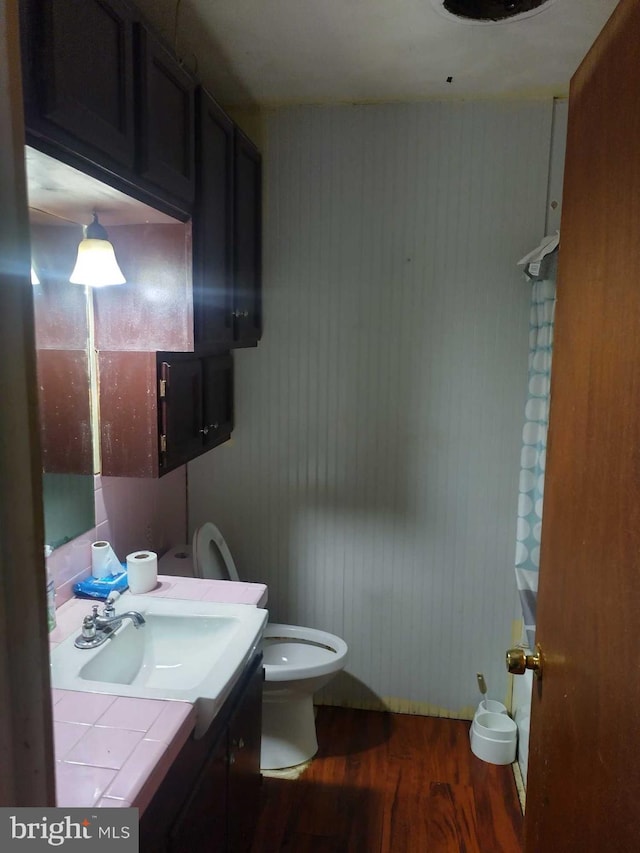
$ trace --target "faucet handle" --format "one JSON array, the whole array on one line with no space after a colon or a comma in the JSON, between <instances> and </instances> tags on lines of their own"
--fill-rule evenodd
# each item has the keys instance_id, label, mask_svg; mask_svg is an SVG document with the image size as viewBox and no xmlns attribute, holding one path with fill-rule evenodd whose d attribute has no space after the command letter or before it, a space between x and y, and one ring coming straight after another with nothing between
<instances>
[{"instance_id":1,"label":"faucet handle","mask_svg":"<svg viewBox=\"0 0 640 853\"><path fill-rule=\"evenodd\" d=\"M120 598L120 592L114 590L110 592L105 602L103 615L108 618L115 617L115 602Z\"/></svg>"},{"instance_id":2,"label":"faucet handle","mask_svg":"<svg viewBox=\"0 0 640 853\"><path fill-rule=\"evenodd\" d=\"M83 620L81 635L84 639L93 639L96 635L96 629L95 618L97 607L94 607L94 614L85 616Z\"/></svg>"}]
</instances>

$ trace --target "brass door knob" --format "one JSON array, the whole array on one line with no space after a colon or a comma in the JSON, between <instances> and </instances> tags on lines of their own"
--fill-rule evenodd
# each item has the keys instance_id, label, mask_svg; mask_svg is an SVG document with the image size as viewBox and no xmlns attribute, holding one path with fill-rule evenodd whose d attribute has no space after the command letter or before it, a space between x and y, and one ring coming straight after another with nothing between
<instances>
[{"instance_id":1,"label":"brass door knob","mask_svg":"<svg viewBox=\"0 0 640 853\"><path fill-rule=\"evenodd\" d=\"M536 650L534 654L527 655L525 651L521 648L515 648L509 649L506 653L506 666L509 673L516 675L524 674L527 669L531 669L537 677L541 677L542 673L542 652L540 646L536 644Z\"/></svg>"}]
</instances>

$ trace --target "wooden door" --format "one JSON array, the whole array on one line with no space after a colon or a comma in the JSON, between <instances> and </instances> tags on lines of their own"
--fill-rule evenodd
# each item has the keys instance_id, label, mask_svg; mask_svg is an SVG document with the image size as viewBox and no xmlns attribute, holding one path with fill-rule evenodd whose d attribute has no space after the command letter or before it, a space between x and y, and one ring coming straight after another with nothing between
<instances>
[{"instance_id":1,"label":"wooden door","mask_svg":"<svg viewBox=\"0 0 640 853\"><path fill-rule=\"evenodd\" d=\"M544 675L534 688L525 834L525 853L594 853L640 851L640 666L637 649L640 606L640 38L640 2L623 0L572 80L564 193L542 546L537 637L543 651Z\"/></svg>"}]
</instances>

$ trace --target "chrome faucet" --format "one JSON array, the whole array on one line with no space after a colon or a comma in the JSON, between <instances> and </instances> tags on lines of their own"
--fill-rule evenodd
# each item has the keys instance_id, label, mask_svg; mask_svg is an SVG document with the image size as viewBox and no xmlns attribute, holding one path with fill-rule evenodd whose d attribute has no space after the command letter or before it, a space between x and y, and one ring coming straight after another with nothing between
<instances>
[{"instance_id":1,"label":"chrome faucet","mask_svg":"<svg viewBox=\"0 0 640 853\"><path fill-rule=\"evenodd\" d=\"M105 629L109 627L115 631L121 624L123 619L130 619L136 629L145 624L145 619L138 611L130 611L116 615L108 613L106 607L103 615L95 614L95 625L98 630Z\"/></svg>"},{"instance_id":2,"label":"chrome faucet","mask_svg":"<svg viewBox=\"0 0 640 853\"><path fill-rule=\"evenodd\" d=\"M74 645L80 649L88 649L95 648L103 644L121 625L124 619L130 619L136 629L144 625L146 620L138 611L130 611L116 615L113 602L108 601L102 614L98 613L98 605L93 606L91 615L85 616L83 620L81 634L76 638Z\"/></svg>"}]
</instances>

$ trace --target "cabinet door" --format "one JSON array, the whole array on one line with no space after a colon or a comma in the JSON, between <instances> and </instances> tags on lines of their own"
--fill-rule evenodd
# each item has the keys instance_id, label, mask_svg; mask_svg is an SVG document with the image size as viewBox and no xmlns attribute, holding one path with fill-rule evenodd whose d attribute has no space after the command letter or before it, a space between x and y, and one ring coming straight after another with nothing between
<instances>
[{"instance_id":1,"label":"cabinet door","mask_svg":"<svg viewBox=\"0 0 640 853\"><path fill-rule=\"evenodd\" d=\"M194 458L202 452L203 438L202 427L203 423L202 410L203 377L201 360L197 358L189 359L162 360L159 365L160 383L161 440L160 444L161 466L164 473Z\"/></svg>"},{"instance_id":2,"label":"cabinet door","mask_svg":"<svg viewBox=\"0 0 640 853\"><path fill-rule=\"evenodd\" d=\"M261 277L261 156L247 137L236 129L235 160L234 270L234 338L239 345L251 345L260 339L262 331Z\"/></svg>"},{"instance_id":3,"label":"cabinet door","mask_svg":"<svg viewBox=\"0 0 640 853\"><path fill-rule=\"evenodd\" d=\"M156 354L147 352L117 352L99 351L98 356L99 379L100 391L99 395L101 450L101 473L106 476L141 477L157 477L159 473L157 381Z\"/></svg>"},{"instance_id":4,"label":"cabinet door","mask_svg":"<svg viewBox=\"0 0 640 853\"><path fill-rule=\"evenodd\" d=\"M229 842L228 849L234 853L248 851L251 847L255 826L259 811L261 782L260 764L262 714L262 694L264 671L261 662L249 680L241 702L229 722L228 825Z\"/></svg>"},{"instance_id":5,"label":"cabinet door","mask_svg":"<svg viewBox=\"0 0 640 853\"><path fill-rule=\"evenodd\" d=\"M198 100L197 144L197 188L193 240L194 266L194 317L196 345L231 344L233 336L233 281L232 277L234 127L231 120L205 91L201 89Z\"/></svg>"},{"instance_id":6,"label":"cabinet door","mask_svg":"<svg viewBox=\"0 0 640 853\"><path fill-rule=\"evenodd\" d=\"M225 441L230 437L233 427L233 361L231 355L227 355L202 358L203 370L203 419L204 449L208 450Z\"/></svg>"},{"instance_id":7,"label":"cabinet door","mask_svg":"<svg viewBox=\"0 0 640 853\"><path fill-rule=\"evenodd\" d=\"M227 816L227 740L223 734L217 746L212 752L195 783L194 787L169 834L168 853L210 853L227 850L226 828Z\"/></svg>"},{"instance_id":8,"label":"cabinet door","mask_svg":"<svg viewBox=\"0 0 640 853\"><path fill-rule=\"evenodd\" d=\"M189 202L193 201L195 182L194 166L195 102L195 85L190 75L182 68L174 57L140 24L136 29L140 80L140 160L138 166L141 175L176 198Z\"/></svg>"},{"instance_id":9,"label":"cabinet door","mask_svg":"<svg viewBox=\"0 0 640 853\"><path fill-rule=\"evenodd\" d=\"M22 32L26 127L36 134L60 143L89 159L104 162L104 156L131 169L134 161L133 26L130 8L120 0L27 0L20 3Z\"/></svg>"}]
</instances>

